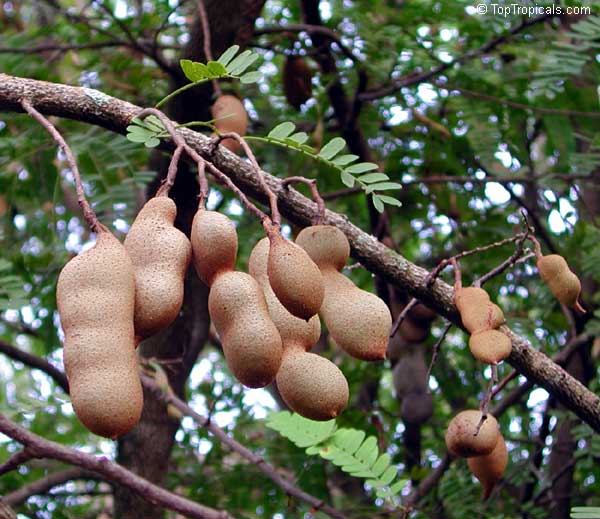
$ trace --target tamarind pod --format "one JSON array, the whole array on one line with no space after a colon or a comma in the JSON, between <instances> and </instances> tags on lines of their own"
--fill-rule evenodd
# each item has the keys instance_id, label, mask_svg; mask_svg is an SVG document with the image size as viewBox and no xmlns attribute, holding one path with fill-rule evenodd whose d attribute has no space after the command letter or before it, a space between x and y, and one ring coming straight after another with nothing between
<instances>
[{"instance_id":1,"label":"tamarind pod","mask_svg":"<svg viewBox=\"0 0 600 519\"><path fill-rule=\"evenodd\" d=\"M497 443L493 450L490 454L482 456L468 458L467 463L469 468L473 474L480 482L483 488L482 498L484 501L489 498L495 486L502 477L508 464L508 454L505 442L501 434Z\"/></svg>"},{"instance_id":2,"label":"tamarind pod","mask_svg":"<svg viewBox=\"0 0 600 519\"><path fill-rule=\"evenodd\" d=\"M579 302L579 298L581 291L581 284L579 278L570 270L566 261L562 256L555 254L538 257L537 264L538 270L542 279L549 287L556 299L561 303L576 310L578 312L582 314L586 312Z\"/></svg>"},{"instance_id":3,"label":"tamarind pod","mask_svg":"<svg viewBox=\"0 0 600 519\"><path fill-rule=\"evenodd\" d=\"M299 344L289 343L285 345L282 363L276 377L277 386L283 399L290 409L305 417L313 420L324 421L334 418L340 414L346 406L349 398L349 390L347 380L339 368L329 360L317 354L306 352L303 346Z\"/></svg>"},{"instance_id":4,"label":"tamarind pod","mask_svg":"<svg viewBox=\"0 0 600 519\"><path fill-rule=\"evenodd\" d=\"M307 320L319 312L324 299L324 282L322 274L318 267L301 247L278 234L270 238L270 246L267 271L270 284L275 294L284 307L294 316Z\"/></svg>"},{"instance_id":5,"label":"tamarind pod","mask_svg":"<svg viewBox=\"0 0 600 519\"><path fill-rule=\"evenodd\" d=\"M325 289L325 296L319 313L323 318L332 337L338 346L354 357L364 360L380 360L385 358L392 322L390 311L386 304L375 295L360 289L350 280L339 272L349 255L349 244L344 234L333 226L318 225L305 228L299 234L296 241L308 254L321 270Z\"/></svg>"},{"instance_id":6,"label":"tamarind pod","mask_svg":"<svg viewBox=\"0 0 600 519\"><path fill-rule=\"evenodd\" d=\"M446 430L445 439L446 445L449 451L456 456L468 458L469 457L486 455L491 453L496 445L500 436L497 420L489 413L477 434L477 427L481 418L481 411L473 410L467 410L459 413L451 420Z\"/></svg>"},{"instance_id":7,"label":"tamarind pod","mask_svg":"<svg viewBox=\"0 0 600 519\"><path fill-rule=\"evenodd\" d=\"M392 373L393 385L397 398L403 399L411 393L424 393L428 391L427 370L423 348L414 348L408 353L402 356L394 367Z\"/></svg>"},{"instance_id":8,"label":"tamarind pod","mask_svg":"<svg viewBox=\"0 0 600 519\"><path fill-rule=\"evenodd\" d=\"M70 388L70 395L75 413L83 425L95 434L114 439L130 431L139 421L144 403L135 350L134 323L135 293L135 282L132 262L123 245L105 228L98 233L95 245L68 262L60 273L57 284L57 306L64 334L64 364Z\"/></svg>"},{"instance_id":9,"label":"tamarind pod","mask_svg":"<svg viewBox=\"0 0 600 519\"><path fill-rule=\"evenodd\" d=\"M142 338L151 336L170 325L180 312L184 295L184 279L191 260L191 245L187 237L174 226L177 209L174 201L166 196L159 196L149 200L139 212L125 239L124 245L132 260L134 269L136 286L135 305L135 333Z\"/></svg>"},{"instance_id":10,"label":"tamarind pod","mask_svg":"<svg viewBox=\"0 0 600 519\"><path fill-rule=\"evenodd\" d=\"M402 419L405 423L416 424L423 424L433 415L433 395L427 391L422 392L411 392L402 399L400 414Z\"/></svg>"},{"instance_id":11,"label":"tamarind pod","mask_svg":"<svg viewBox=\"0 0 600 519\"><path fill-rule=\"evenodd\" d=\"M241 101L233 95L226 94L218 97L211 108L211 114L213 119L215 119L214 125L219 133L226 133L233 132L243 136L247 133L248 117ZM233 139L229 138L222 141L220 143L234 153L238 152L240 148L240 143Z\"/></svg>"},{"instance_id":12,"label":"tamarind pod","mask_svg":"<svg viewBox=\"0 0 600 519\"><path fill-rule=\"evenodd\" d=\"M283 70L283 85L284 93L289 104L297 110L299 110L302 104L312 97L312 71L303 58L296 56L287 56Z\"/></svg>"},{"instance_id":13,"label":"tamarind pod","mask_svg":"<svg viewBox=\"0 0 600 519\"><path fill-rule=\"evenodd\" d=\"M276 296L270 284L268 274L268 264L270 245L268 238L264 238L256 244L251 253L248 263L249 273L257 280L263 291L271 318L279 331L284 349L288 343L294 343L301 344L306 351L310 350L319 339L321 327L318 316L314 315L307 321L293 315L284 307Z\"/></svg>"},{"instance_id":14,"label":"tamarind pod","mask_svg":"<svg viewBox=\"0 0 600 519\"><path fill-rule=\"evenodd\" d=\"M194 267L199 277L207 286L211 285L215 277L223 272L230 271L234 269L238 248L238 241L236 229L232 221L226 216L218 212L199 209L195 215L193 220L190 234Z\"/></svg>"},{"instance_id":15,"label":"tamarind pod","mask_svg":"<svg viewBox=\"0 0 600 519\"><path fill-rule=\"evenodd\" d=\"M510 338L498 330L491 329L473 333L469 340L469 348L474 357L487 364L495 365L509 357L512 350L512 344Z\"/></svg>"},{"instance_id":16,"label":"tamarind pod","mask_svg":"<svg viewBox=\"0 0 600 519\"><path fill-rule=\"evenodd\" d=\"M277 386L282 397L290 409L309 419L318 420L329 420L340 414L347 404L349 393L347 381L338 367L326 358L307 352L318 341L320 334L320 324L318 316L312 316L308 322L289 313L276 297L269 283L268 264L270 245L268 238L264 238L256 244L249 258L249 272L258 282L263 290L270 314L281 335L283 346L283 360L276 377Z\"/></svg>"},{"instance_id":17,"label":"tamarind pod","mask_svg":"<svg viewBox=\"0 0 600 519\"><path fill-rule=\"evenodd\" d=\"M253 277L243 272L231 271L219 274L213 281L209 295L208 304L210 317L219 335L227 363L236 378L244 385L254 388L263 387L273 381L281 364L282 354L282 342L278 331L269 315L267 305L261 288Z\"/></svg>"}]
</instances>

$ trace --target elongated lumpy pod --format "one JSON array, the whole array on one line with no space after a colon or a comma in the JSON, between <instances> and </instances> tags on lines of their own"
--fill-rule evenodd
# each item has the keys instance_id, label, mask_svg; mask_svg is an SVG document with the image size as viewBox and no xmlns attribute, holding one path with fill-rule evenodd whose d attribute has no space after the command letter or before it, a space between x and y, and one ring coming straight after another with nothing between
<instances>
[{"instance_id":1,"label":"elongated lumpy pod","mask_svg":"<svg viewBox=\"0 0 600 519\"><path fill-rule=\"evenodd\" d=\"M490 454L493 450L500 436L497 420L489 413L481 426L479 432L476 431L482 415L481 411L475 410L467 410L461 412L454 417L449 424L446 431L445 438L446 446L451 453L457 456L467 458L473 456L480 456Z\"/></svg>"},{"instance_id":2,"label":"elongated lumpy pod","mask_svg":"<svg viewBox=\"0 0 600 519\"><path fill-rule=\"evenodd\" d=\"M207 286L211 285L214 278L219 274L234 269L238 248L237 233L232 221L226 216L218 212L199 209L193 219L191 231L191 240L193 251L193 261L195 269L199 277Z\"/></svg>"},{"instance_id":3,"label":"elongated lumpy pod","mask_svg":"<svg viewBox=\"0 0 600 519\"><path fill-rule=\"evenodd\" d=\"M243 384L249 387L263 387L273 381L281 364L282 354L282 342L278 331L269 314L263 291L254 278L246 273L233 271L238 245L237 234L232 222L225 216L212 211L207 211L201 208L194 217L191 234L194 265L199 277L210 286L209 299L209 314L220 338L227 364L237 379Z\"/></svg>"},{"instance_id":4,"label":"elongated lumpy pod","mask_svg":"<svg viewBox=\"0 0 600 519\"><path fill-rule=\"evenodd\" d=\"M211 108L211 114L214 120L214 125L220 133L225 133L234 132L243 137L246 133L248 122L248 117L241 101L235 96L229 94L225 94L218 97ZM229 138L223 140L222 144L232 152L237 153L240 148L240 144L234 139Z\"/></svg>"},{"instance_id":5,"label":"elongated lumpy pod","mask_svg":"<svg viewBox=\"0 0 600 519\"><path fill-rule=\"evenodd\" d=\"M135 331L139 337L149 337L170 325L180 312L184 295L184 279L191 260L191 245L187 237L174 226L177 209L173 200L165 196L159 196L149 200L139 212L124 242L125 248L132 260L134 269L136 286L135 305Z\"/></svg>"},{"instance_id":6,"label":"elongated lumpy pod","mask_svg":"<svg viewBox=\"0 0 600 519\"><path fill-rule=\"evenodd\" d=\"M550 289L557 300L561 303L576 310L580 313L585 313L585 310L579 302L579 298L581 291L581 284L579 279L570 269L566 261L561 255L554 254L543 256L538 256L537 261L537 265L540 276Z\"/></svg>"},{"instance_id":7,"label":"elongated lumpy pod","mask_svg":"<svg viewBox=\"0 0 600 519\"><path fill-rule=\"evenodd\" d=\"M242 384L252 388L263 387L273 381L280 367L282 358L282 341L278 331L270 317L265 299L261 288L253 277L243 272L230 271L222 273L215 278L210 289L208 304L211 319L219 335L227 363L233 373Z\"/></svg>"},{"instance_id":8,"label":"elongated lumpy pod","mask_svg":"<svg viewBox=\"0 0 600 519\"><path fill-rule=\"evenodd\" d=\"M102 228L98 234L96 244L90 249L68 262L59 275L57 286L57 306L65 336L64 347L64 362L74 409L78 418L92 433L109 438L115 439L131 430L138 422L142 413L143 397L135 348L134 321L135 293L135 282L132 262L123 245L106 229Z\"/></svg>"},{"instance_id":9,"label":"elongated lumpy pod","mask_svg":"<svg viewBox=\"0 0 600 519\"><path fill-rule=\"evenodd\" d=\"M325 289L323 277L319 268L310 257L305 250L294 243L286 239L278 233L274 233L270 238L270 247L268 261L268 276L270 284L275 294L284 307L294 316L307 320L318 313L323 303Z\"/></svg>"},{"instance_id":10,"label":"elongated lumpy pod","mask_svg":"<svg viewBox=\"0 0 600 519\"><path fill-rule=\"evenodd\" d=\"M324 357L308 352L319 339L320 327L318 316L313 316L307 322L290 314L277 298L270 285L268 274L268 261L270 244L267 237L256 244L249 258L249 272L257 280L264 292L270 314L280 333L283 345L283 360L276 378L277 385L282 398L291 409L305 417L315 420L329 420L340 414L347 404L349 393L348 384L343 374L336 365Z\"/></svg>"},{"instance_id":11,"label":"elongated lumpy pod","mask_svg":"<svg viewBox=\"0 0 600 519\"><path fill-rule=\"evenodd\" d=\"M334 226L318 225L302 229L295 242L302 247L319 267L323 275L325 295L320 312L330 333L336 344L352 356L364 360L381 360L385 358L392 321L389 309L383 301L373 294L356 287L352 281L339 272L349 257L350 249L346 236Z\"/></svg>"},{"instance_id":12,"label":"elongated lumpy pod","mask_svg":"<svg viewBox=\"0 0 600 519\"><path fill-rule=\"evenodd\" d=\"M480 482L483 488L483 492L482 496L483 500L487 500L490 496L493 490L502 477L508 464L508 454L505 441L500 434L497 443L491 453L487 455L467 458L467 463L469 468L473 474Z\"/></svg>"}]
</instances>

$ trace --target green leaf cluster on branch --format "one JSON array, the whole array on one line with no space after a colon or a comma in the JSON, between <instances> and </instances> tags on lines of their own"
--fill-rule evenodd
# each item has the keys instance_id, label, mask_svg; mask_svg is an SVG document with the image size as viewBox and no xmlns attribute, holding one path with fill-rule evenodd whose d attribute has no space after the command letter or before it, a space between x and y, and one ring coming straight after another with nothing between
<instances>
[{"instance_id":1,"label":"green leaf cluster on branch","mask_svg":"<svg viewBox=\"0 0 600 519\"><path fill-rule=\"evenodd\" d=\"M297 446L304 449L307 455L318 455L339 467L345 472L354 477L366 479L366 483L375 489L377 497L387 499L397 495L406 485L408 481L402 479L396 480L397 470L395 466L391 465L391 458L387 453L379 454L376 437L370 436L365 439L366 432L350 428L338 428L334 420L320 422L307 419L297 414L283 411L272 413L268 416L266 425L291 441Z\"/></svg>"},{"instance_id":2,"label":"green leaf cluster on branch","mask_svg":"<svg viewBox=\"0 0 600 519\"><path fill-rule=\"evenodd\" d=\"M294 123L287 121L275 126L266 137L247 136L245 140L257 140L284 147L301 153L339 172L342 182L349 187L360 186L366 193L372 195L373 204L379 212L383 212L385 204L396 206L402 205L399 200L391 196L382 193L403 188L401 184L389 181L389 176L384 173L374 171L380 168L377 164L370 162L357 162L359 156L352 154L340 154L346 146L346 141L340 137L335 137L323 146L320 151L305 144L309 136L304 132L295 132L296 127Z\"/></svg>"},{"instance_id":3,"label":"green leaf cluster on branch","mask_svg":"<svg viewBox=\"0 0 600 519\"><path fill-rule=\"evenodd\" d=\"M553 42L551 50L545 54L530 86L531 94L535 97L542 95L553 98L564 90L564 83L570 76L581 76L583 68L600 48L598 37L600 33L600 16L591 15L571 25L571 31L562 32L560 36L570 38L571 42L559 40Z\"/></svg>"}]
</instances>

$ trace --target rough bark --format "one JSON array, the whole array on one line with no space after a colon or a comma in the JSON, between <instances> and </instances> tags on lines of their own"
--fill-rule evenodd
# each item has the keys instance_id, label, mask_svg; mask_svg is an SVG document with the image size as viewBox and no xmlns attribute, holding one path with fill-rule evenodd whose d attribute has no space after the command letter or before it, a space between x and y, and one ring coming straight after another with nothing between
<instances>
[{"instance_id":1,"label":"rough bark","mask_svg":"<svg viewBox=\"0 0 600 519\"><path fill-rule=\"evenodd\" d=\"M37 108L45 114L65 117L101 126L122 134L130 121L141 109L131 104L93 90L13 77L0 73L0 110L22 112L19 101L24 95L34 99ZM326 223L337 227L346 234L351 246L352 256L366 268L422 302L461 327L460 319L453 301L453 288L439 278L430 287L427 283L428 271L412 263L351 223L346 216L327 210L325 218ZM526 339L513 332L507 325L500 329L511 339L513 351L507 361L522 374L551 393L596 430L600 432L600 397L594 394L544 354L534 349ZM266 200L252 167L243 160L221 148L211 155L210 141L206 136L183 128L181 133L188 143L228 175L248 195L262 201ZM278 194L281 213L295 224L305 226L310 224L316 212L316 205L297 191L282 187L280 180L264 172L265 181ZM166 142L161 145L166 149L172 149L172 145Z\"/></svg>"}]
</instances>

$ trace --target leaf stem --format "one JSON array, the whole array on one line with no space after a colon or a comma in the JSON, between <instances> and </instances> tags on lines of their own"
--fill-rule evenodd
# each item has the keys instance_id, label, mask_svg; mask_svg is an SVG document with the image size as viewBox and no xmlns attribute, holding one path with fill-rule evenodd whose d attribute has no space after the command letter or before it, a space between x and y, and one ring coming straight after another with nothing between
<instances>
[{"instance_id":1,"label":"leaf stem","mask_svg":"<svg viewBox=\"0 0 600 519\"><path fill-rule=\"evenodd\" d=\"M189 83L172 92L165 97L156 104L154 108L158 109L170 100L181 93L201 84L202 84L208 81L208 79L203 79L192 83Z\"/></svg>"}]
</instances>

